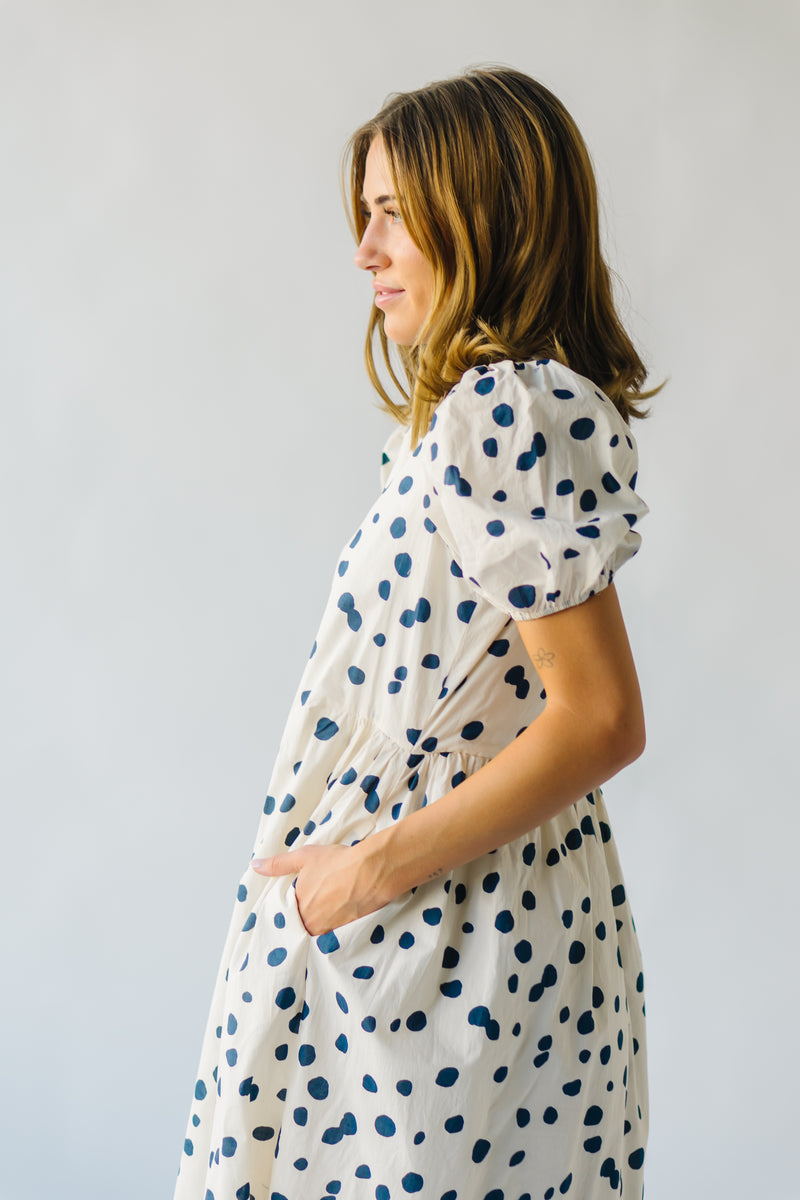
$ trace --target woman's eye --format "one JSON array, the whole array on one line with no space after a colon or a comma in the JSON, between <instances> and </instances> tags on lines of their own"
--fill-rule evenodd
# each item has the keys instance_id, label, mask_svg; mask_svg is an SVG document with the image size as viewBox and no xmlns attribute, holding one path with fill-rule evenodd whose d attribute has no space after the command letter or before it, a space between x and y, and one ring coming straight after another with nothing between
<instances>
[{"instance_id":1,"label":"woman's eye","mask_svg":"<svg viewBox=\"0 0 800 1200\"><path fill-rule=\"evenodd\" d=\"M398 224L402 223L403 219L402 215L398 209L390 208L383 208L384 213L389 216L393 224ZM372 217L372 212L368 209L362 208L359 213L367 225Z\"/></svg>"}]
</instances>

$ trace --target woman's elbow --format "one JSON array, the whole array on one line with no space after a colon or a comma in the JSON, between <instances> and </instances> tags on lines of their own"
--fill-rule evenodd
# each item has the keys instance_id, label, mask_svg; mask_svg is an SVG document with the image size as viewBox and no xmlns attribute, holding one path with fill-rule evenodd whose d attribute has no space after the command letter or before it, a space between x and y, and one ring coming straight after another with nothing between
<instances>
[{"instance_id":1,"label":"woman's elbow","mask_svg":"<svg viewBox=\"0 0 800 1200\"><path fill-rule=\"evenodd\" d=\"M604 722L600 738L604 753L614 774L640 757L644 751L646 743L646 731L643 711L640 705L632 705L619 710L612 715Z\"/></svg>"}]
</instances>

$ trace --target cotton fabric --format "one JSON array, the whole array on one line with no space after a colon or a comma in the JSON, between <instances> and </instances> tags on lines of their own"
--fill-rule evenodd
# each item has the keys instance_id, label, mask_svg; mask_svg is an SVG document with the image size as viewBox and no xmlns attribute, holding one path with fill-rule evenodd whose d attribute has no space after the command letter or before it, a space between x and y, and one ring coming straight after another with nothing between
<instances>
[{"instance_id":1,"label":"cotton fabric","mask_svg":"<svg viewBox=\"0 0 800 1200\"><path fill-rule=\"evenodd\" d=\"M397 1200L412 1193L426 1200L598 1200L613 1195L640 1196L647 1127L643 986L638 942L604 802L599 788L522 837L394 900L383 909L315 938L301 923L291 877L265 878L248 869L240 882L201 1057L175 1200ZM637 453L629 429L613 405L591 382L551 360L473 368L439 404L430 430L412 452L409 431L398 426L383 451L381 494L342 552L318 634L289 713L255 842L258 858L307 844L354 843L444 796L510 743L543 710L546 694L514 624L580 603L606 586L639 545L638 523L648 509L636 494Z\"/></svg>"}]
</instances>

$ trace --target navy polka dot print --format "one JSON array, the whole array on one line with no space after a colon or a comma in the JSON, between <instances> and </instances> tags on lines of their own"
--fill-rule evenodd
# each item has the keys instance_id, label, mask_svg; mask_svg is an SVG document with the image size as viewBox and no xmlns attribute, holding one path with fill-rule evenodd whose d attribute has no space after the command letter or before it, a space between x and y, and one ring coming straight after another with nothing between
<instances>
[{"instance_id":1,"label":"navy polka dot print","mask_svg":"<svg viewBox=\"0 0 800 1200\"><path fill-rule=\"evenodd\" d=\"M309 937L299 917L291 876L268 878L247 870L234 891L234 908L201 1056L174 1200L402 1200L529 1200L565 1196L583 1200L641 1196L647 1121L643 975L633 921L602 794L596 789L532 832L393 901L383 909L317 937ZM588 381L552 360L474 367L439 404L431 430L412 451L408 429L397 426L384 447L379 498L339 555L331 593L287 720L253 848L259 858L306 844L354 843L446 795L511 742L545 707L545 692L515 624L580 603L612 582L616 569L637 551L645 506L635 492L636 445L612 403Z\"/></svg>"}]
</instances>

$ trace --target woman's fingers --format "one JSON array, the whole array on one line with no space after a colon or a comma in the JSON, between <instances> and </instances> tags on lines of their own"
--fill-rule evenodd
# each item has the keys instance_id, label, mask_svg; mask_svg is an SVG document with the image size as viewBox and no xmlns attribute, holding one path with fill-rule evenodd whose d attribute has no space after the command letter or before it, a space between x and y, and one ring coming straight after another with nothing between
<instances>
[{"instance_id":1,"label":"woman's fingers","mask_svg":"<svg viewBox=\"0 0 800 1200\"><path fill-rule=\"evenodd\" d=\"M250 863L250 867L257 873L267 876L279 876L291 874L297 874L303 865L304 855L302 851L282 853L268 858L253 858Z\"/></svg>"}]
</instances>

